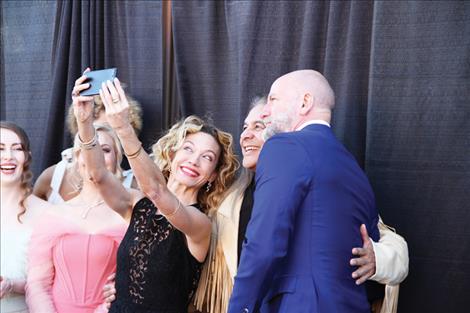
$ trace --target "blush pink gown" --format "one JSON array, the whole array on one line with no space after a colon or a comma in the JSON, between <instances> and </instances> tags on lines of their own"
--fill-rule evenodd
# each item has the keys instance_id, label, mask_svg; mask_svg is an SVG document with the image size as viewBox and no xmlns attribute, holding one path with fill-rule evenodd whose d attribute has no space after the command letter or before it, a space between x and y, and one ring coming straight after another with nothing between
<instances>
[{"instance_id":1,"label":"blush pink gown","mask_svg":"<svg viewBox=\"0 0 470 313\"><path fill-rule=\"evenodd\" d=\"M63 313L85 313L100 312L103 301L102 289L108 276L115 272L116 262L116 252L127 228L126 224L111 226L93 234L88 233L72 221L65 218L49 214L44 214L32 234L28 256L29 261L26 291L26 301L31 313L37 312L44 313L54 312Z\"/></svg>"}]
</instances>

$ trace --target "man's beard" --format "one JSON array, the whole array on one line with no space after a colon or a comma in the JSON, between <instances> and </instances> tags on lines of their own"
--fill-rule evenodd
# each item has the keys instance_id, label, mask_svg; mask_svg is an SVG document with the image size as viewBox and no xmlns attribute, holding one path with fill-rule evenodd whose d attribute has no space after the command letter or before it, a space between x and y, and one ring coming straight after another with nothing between
<instances>
[{"instance_id":1,"label":"man's beard","mask_svg":"<svg viewBox=\"0 0 470 313\"><path fill-rule=\"evenodd\" d=\"M269 120L264 122L271 122L264 130L262 134L262 136L265 141L272 137L273 136L280 133L284 133L289 131L293 119L287 114L284 114L275 119L270 118Z\"/></svg>"}]
</instances>

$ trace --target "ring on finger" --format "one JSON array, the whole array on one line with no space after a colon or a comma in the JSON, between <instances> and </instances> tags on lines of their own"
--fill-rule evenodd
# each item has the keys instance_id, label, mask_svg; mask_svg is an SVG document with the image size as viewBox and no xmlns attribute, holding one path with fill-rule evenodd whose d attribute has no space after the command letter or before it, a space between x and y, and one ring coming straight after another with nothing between
<instances>
[{"instance_id":1,"label":"ring on finger","mask_svg":"<svg viewBox=\"0 0 470 313\"><path fill-rule=\"evenodd\" d=\"M118 98L113 98L112 101L113 103L117 103L121 100Z\"/></svg>"}]
</instances>

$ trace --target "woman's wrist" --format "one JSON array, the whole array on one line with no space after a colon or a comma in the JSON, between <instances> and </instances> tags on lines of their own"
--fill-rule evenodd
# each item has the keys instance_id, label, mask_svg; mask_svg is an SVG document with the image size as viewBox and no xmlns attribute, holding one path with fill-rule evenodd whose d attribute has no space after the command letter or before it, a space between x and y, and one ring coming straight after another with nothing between
<instances>
[{"instance_id":1,"label":"woman's wrist","mask_svg":"<svg viewBox=\"0 0 470 313\"><path fill-rule=\"evenodd\" d=\"M96 130L93 127L93 134L91 137L88 133L86 139L82 139L81 136L82 134L79 133L78 136L78 141L79 145L82 150L89 150L96 146L98 143L98 138Z\"/></svg>"},{"instance_id":2,"label":"woman's wrist","mask_svg":"<svg viewBox=\"0 0 470 313\"><path fill-rule=\"evenodd\" d=\"M136 136L135 133L134 129L132 128L131 124L127 124L119 127L115 127L114 129L116 133L120 139L128 139L133 137L131 136Z\"/></svg>"},{"instance_id":3,"label":"woman's wrist","mask_svg":"<svg viewBox=\"0 0 470 313\"><path fill-rule=\"evenodd\" d=\"M13 280L12 281L12 292L16 293L23 294L25 293L25 289L26 281L24 280L15 279Z\"/></svg>"},{"instance_id":4,"label":"woman's wrist","mask_svg":"<svg viewBox=\"0 0 470 313\"><path fill-rule=\"evenodd\" d=\"M4 277L3 278L2 284L4 284L5 288L3 291L5 295L8 295L13 293L24 294L25 292L25 287L26 281L24 280L16 279L12 279Z\"/></svg>"},{"instance_id":5,"label":"woman's wrist","mask_svg":"<svg viewBox=\"0 0 470 313\"><path fill-rule=\"evenodd\" d=\"M86 142L90 140L94 137L95 133L95 128L93 124L93 119L91 119L86 122L77 123L77 126L79 137L84 141L82 142Z\"/></svg>"},{"instance_id":6,"label":"woman's wrist","mask_svg":"<svg viewBox=\"0 0 470 313\"><path fill-rule=\"evenodd\" d=\"M77 124L77 126L80 130L80 127L86 127L93 123L94 121L94 117L93 113L89 114L84 114L79 112L78 114L76 113L75 112L75 117Z\"/></svg>"},{"instance_id":7,"label":"woman's wrist","mask_svg":"<svg viewBox=\"0 0 470 313\"><path fill-rule=\"evenodd\" d=\"M135 132L131 125L127 123L127 125L118 128L114 128L123 148L124 153L128 159L132 159L138 157L143 150L142 145Z\"/></svg>"}]
</instances>

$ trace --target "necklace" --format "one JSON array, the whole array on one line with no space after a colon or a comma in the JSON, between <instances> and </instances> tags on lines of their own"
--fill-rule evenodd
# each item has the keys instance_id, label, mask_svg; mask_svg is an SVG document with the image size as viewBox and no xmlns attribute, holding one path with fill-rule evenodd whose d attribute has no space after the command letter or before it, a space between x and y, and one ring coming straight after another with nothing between
<instances>
[{"instance_id":1,"label":"necklace","mask_svg":"<svg viewBox=\"0 0 470 313\"><path fill-rule=\"evenodd\" d=\"M88 214L92 208L94 208L104 203L104 200L102 199L95 203L86 207L82 212L81 217L82 219L86 219Z\"/></svg>"},{"instance_id":2,"label":"necklace","mask_svg":"<svg viewBox=\"0 0 470 313\"><path fill-rule=\"evenodd\" d=\"M71 179L66 180L72 188L74 190L70 192L71 194L75 193L79 193L82 190L83 186L83 181L75 169L71 169L72 171L70 178Z\"/></svg>"}]
</instances>

